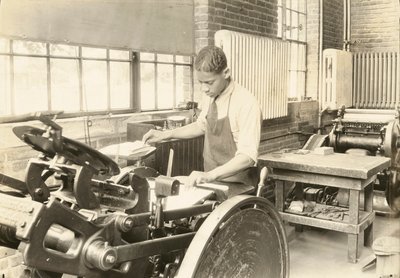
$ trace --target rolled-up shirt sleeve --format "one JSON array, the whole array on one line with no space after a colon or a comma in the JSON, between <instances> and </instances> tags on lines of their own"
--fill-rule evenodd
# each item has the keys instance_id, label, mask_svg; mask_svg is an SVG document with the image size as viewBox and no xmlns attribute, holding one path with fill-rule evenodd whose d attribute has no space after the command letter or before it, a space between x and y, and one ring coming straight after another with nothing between
<instances>
[{"instance_id":1,"label":"rolled-up shirt sleeve","mask_svg":"<svg viewBox=\"0 0 400 278\"><path fill-rule=\"evenodd\" d=\"M256 164L258 156L258 150L260 143L261 130L261 126L262 116L260 108L256 100L252 99L241 107L239 115L237 119L238 129L239 129L237 145L237 151L235 155L242 154L246 155Z\"/></svg>"}]
</instances>

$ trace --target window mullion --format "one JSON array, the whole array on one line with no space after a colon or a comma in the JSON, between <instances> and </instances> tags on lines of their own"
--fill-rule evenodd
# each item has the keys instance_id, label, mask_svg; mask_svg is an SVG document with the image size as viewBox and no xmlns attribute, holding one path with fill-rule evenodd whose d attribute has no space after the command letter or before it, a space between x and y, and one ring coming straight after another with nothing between
<instances>
[{"instance_id":1,"label":"window mullion","mask_svg":"<svg viewBox=\"0 0 400 278\"><path fill-rule=\"evenodd\" d=\"M106 50L107 64L107 98L107 107L108 111L111 111L111 88L110 65L109 53L109 49Z\"/></svg>"},{"instance_id":2,"label":"window mullion","mask_svg":"<svg viewBox=\"0 0 400 278\"><path fill-rule=\"evenodd\" d=\"M173 105L172 109L173 108L177 106L176 103L177 88L176 83L176 55L174 55L173 58Z\"/></svg>"},{"instance_id":3,"label":"window mullion","mask_svg":"<svg viewBox=\"0 0 400 278\"><path fill-rule=\"evenodd\" d=\"M155 84L154 88L155 90L155 109L158 110L158 71L157 54L156 56L156 60L154 64L155 75L153 76L155 76L154 80Z\"/></svg>"},{"instance_id":4,"label":"window mullion","mask_svg":"<svg viewBox=\"0 0 400 278\"><path fill-rule=\"evenodd\" d=\"M52 101L51 92L51 71L50 54L50 48L49 43L46 43L46 51L47 55L46 59L47 69L47 86L48 104L48 110L51 111L52 109L52 104L51 106Z\"/></svg>"},{"instance_id":5,"label":"window mullion","mask_svg":"<svg viewBox=\"0 0 400 278\"><path fill-rule=\"evenodd\" d=\"M140 53L135 53L137 52L130 51L131 59L131 66L130 68L131 72L130 76L131 82L130 91L131 89L131 106L134 111L135 112L140 111L142 110L141 103L141 93L140 74L141 76L140 67Z\"/></svg>"},{"instance_id":6,"label":"window mullion","mask_svg":"<svg viewBox=\"0 0 400 278\"><path fill-rule=\"evenodd\" d=\"M14 66L13 40L10 40L10 72L10 93L9 97L10 111L11 115L15 115L15 89L14 82L15 78L14 77L15 73Z\"/></svg>"},{"instance_id":7,"label":"window mullion","mask_svg":"<svg viewBox=\"0 0 400 278\"><path fill-rule=\"evenodd\" d=\"M79 106L80 112L84 111L83 106L84 97L83 96L84 92L83 91L83 67L82 62L83 64L82 57L82 47L79 47L78 50L78 68L79 86L79 93L80 103L79 101L80 108Z\"/></svg>"},{"instance_id":8,"label":"window mullion","mask_svg":"<svg viewBox=\"0 0 400 278\"><path fill-rule=\"evenodd\" d=\"M190 67L190 73L191 73L190 77L191 81L191 90L190 88L191 92L190 93L191 97L191 101L194 101L194 65L193 67L194 62L194 58L192 56L190 59L191 66Z\"/></svg>"}]
</instances>

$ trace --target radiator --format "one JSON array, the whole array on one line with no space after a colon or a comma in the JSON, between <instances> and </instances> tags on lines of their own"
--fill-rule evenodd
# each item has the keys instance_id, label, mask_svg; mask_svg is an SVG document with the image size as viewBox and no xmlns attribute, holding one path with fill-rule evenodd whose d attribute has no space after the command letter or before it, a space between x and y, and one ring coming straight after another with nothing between
<instances>
[{"instance_id":1,"label":"radiator","mask_svg":"<svg viewBox=\"0 0 400 278\"><path fill-rule=\"evenodd\" d=\"M156 144L156 151L155 155L150 157L144 161L146 166L154 168L162 174L166 176L167 172L170 149L174 149L174 155L172 171L172 176L189 175L194 170L203 171L203 151L204 137L200 136L192 139L172 140L167 140ZM160 120L161 121L154 121L143 123L127 123L127 141L132 141L141 140L144 134L151 129L155 129L155 125L162 126L164 121ZM128 162L129 166L133 164L133 162Z\"/></svg>"},{"instance_id":2,"label":"radiator","mask_svg":"<svg viewBox=\"0 0 400 278\"><path fill-rule=\"evenodd\" d=\"M288 95L289 67L289 43L281 40L224 30L216 31L215 38L215 45L221 47L224 51L227 57L228 65L231 70L232 76L234 80L254 94L258 101L261 107L264 119L271 119L288 115L288 105L287 101Z\"/></svg>"},{"instance_id":3,"label":"radiator","mask_svg":"<svg viewBox=\"0 0 400 278\"><path fill-rule=\"evenodd\" d=\"M399 72L399 54L395 52L363 52L353 54L353 106L356 108L368 108L389 109L393 109L400 105Z\"/></svg>"},{"instance_id":4,"label":"radiator","mask_svg":"<svg viewBox=\"0 0 400 278\"><path fill-rule=\"evenodd\" d=\"M334 49L325 49L323 52L322 79L322 92L321 101L323 109L337 109L344 105L346 107L352 107L352 54L346 51Z\"/></svg>"},{"instance_id":5,"label":"radiator","mask_svg":"<svg viewBox=\"0 0 400 278\"><path fill-rule=\"evenodd\" d=\"M167 174L167 169L170 149L174 149L174 155L172 171L172 176L177 176L188 175L194 170L203 171L203 152L204 136L191 139L175 140L164 141L156 145L157 148L155 156L155 169L159 171L162 174Z\"/></svg>"}]
</instances>

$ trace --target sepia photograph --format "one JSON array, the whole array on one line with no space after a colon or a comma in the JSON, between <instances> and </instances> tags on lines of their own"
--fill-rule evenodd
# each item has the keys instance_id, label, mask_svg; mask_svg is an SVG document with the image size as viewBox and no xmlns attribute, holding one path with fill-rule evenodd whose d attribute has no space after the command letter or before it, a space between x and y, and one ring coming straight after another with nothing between
<instances>
[{"instance_id":1,"label":"sepia photograph","mask_svg":"<svg viewBox=\"0 0 400 278\"><path fill-rule=\"evenodd\" d=\"M0 0L0 278L400 278L400 0Z\"/></svg>"}]
</instances>

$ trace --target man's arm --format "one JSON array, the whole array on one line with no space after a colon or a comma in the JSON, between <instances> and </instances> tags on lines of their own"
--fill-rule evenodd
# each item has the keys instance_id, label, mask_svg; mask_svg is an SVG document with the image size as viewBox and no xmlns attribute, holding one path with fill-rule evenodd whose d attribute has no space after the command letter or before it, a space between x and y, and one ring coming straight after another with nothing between
<instances>
[{"instance_id":1,"label":"man's arm","mask_svg":"<svg viewBox=\"0 0 400 278\"><path fill-rule=\"evenodd\" d=\"M204 135L204 132L199 126L196 122L194 122L190 124L176 129L168 130L164 131L154 130L153 129L149 131L143 136L142 140L147 143L155 143L159 142L163 140L174 139L187 139L197 137L201 135Z\"/></svg>"},{"instance_id":2,"label":"man's arm","mask_svg":"<svg viewBox=\"0 0 400 278\"><path fill-rule=\"evenodd\" d=\"M248 156L244 154L238 154L230 160L224 164L208 172L204 172L194 171L189 176L187 185L192 186L204 182L210 182L228 177L229 177L250 167L254 165L254 161Z\"/></svg>"}]
</instances>

